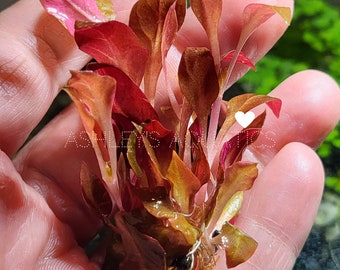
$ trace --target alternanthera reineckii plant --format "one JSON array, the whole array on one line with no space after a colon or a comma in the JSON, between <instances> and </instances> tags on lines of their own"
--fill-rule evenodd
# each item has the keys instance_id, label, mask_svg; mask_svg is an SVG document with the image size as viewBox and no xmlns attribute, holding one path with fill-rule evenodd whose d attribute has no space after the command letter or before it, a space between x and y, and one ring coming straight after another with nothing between
<instances>
[{"instance_id":1,"label":"alternanthera reineckii plant","mask_svg":"<svg viewBox=\"0 0 340 270\"><path fill-rule=\"evenodd\" d=\"M222 0L190 0L190 7L205 31L209 42L208 47L188 47L183 51L176 78L170 76L167 57L187 14L187 0L140 0L135 2L131 10L128 25L115 20L115 0L40 0L46 10L61 20L74 38L80 49L94 59L81 71L71 71L72 76L64 88L74 101L97 157L101 175L95 175L86 163L82 165L80 179L85 202L96 212L108 229L100 239L106 246L104 269L214 269L218 260L225 260L226 268L234 267L251 257L257 246L257 242L233 225L233 220L241 207L244 191L250 189L258 174L257 164L242 160L242 155L247 146L255 141L259 135L265 119L265 111L258 114L251 124L231 136L230 130L235 130L235 113L240 111L245 113L265 102L275 115L279 116L282 101L268 96L249 94L237 96L228 101L222 99L223 94L230 85L233 71L237 65L245 65L255 70L254 64L242 50L248 39L256 29L277 13L289 24L291 14L289 8L255 3L247 5L243 11L243 23L238 42L233 50L221 51L221 42L229 37L221 37L218 30L222 8Z\"/></svg>"}]
</instances>

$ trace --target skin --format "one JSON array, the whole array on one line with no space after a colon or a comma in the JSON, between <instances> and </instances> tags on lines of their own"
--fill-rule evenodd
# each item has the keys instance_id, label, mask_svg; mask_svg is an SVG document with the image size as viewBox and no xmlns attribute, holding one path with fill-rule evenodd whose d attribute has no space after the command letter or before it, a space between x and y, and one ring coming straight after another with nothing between
<instances>
[{"instance_id":1,"label":"skin","mask_svg":"<svg viewBox=\"0 0 340 270\"><path fill-rule=\"evenodd\" d=\"M87 56L78 50L66 30L51 16L46 14L37 0L22 0L0 14L0 135L0 245L0 269L99 269L102 257L87 258L82 248L100 228L102 224L84 204L80 193L79 172L81 161L85 160L89 164L96 164L92 149L81 136L83 130L76 109L71 105L46 126L43 130L18 152L28 135L46 112L60 88L70 76L68 71L80 69L88 60ZM247 158L259 162L261 172L252 189L245 194L244 205L235 224L258 241L259 245L252 259L234 269L291 269L310 231L323 191L324 172L321 162L313 150L318 146L339 120L340 91L338 86L327 74L310 70L293 75L277 87L271 94L283 100L281 116L277 119L269 113L262 133L271 135L273 144L268 145L268 136L263 135L246 153ZM245 53L255 61L259 60L279 38L287 27L277 15L257 30L248 42L252 46L246 46ZM230 1L225 1L220 32L229 37L221 42L222 52L234 47L241 24L239 17L246 3L254 1ZM171 49L169 60L175 63L179 61L179 53L186 46L195 46L207 44L204 33L190 14L176 41L177 49ZM124 1L124 7L117 5L119 19L126 22L129 9L134 1ZM293 6L291 1L268 1L263 2L285 6Z\"/></svg>"}]
</instances>

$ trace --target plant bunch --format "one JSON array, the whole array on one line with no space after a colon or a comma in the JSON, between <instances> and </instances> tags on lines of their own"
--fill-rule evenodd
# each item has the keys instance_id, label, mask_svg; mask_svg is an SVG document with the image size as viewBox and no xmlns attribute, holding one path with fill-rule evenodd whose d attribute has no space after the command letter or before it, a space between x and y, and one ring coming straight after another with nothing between
<instances>
[{"instance_id":1,"label":"plant bunch","mask_svg":"<svg viewBox=\"0 0 340 270\"><path fill-rule=\"evenodd\" d=\"M40 0L45 8L63 22L75 39L80 49L93 58L82 71L71 71L72 76L64 88L75 103L96 155L101 175L89 170L87 163L82 165L80 178L83 195L89 207L93 208L106 226L105 236L99 239L106 250L106 267L112 269L214 269L218 260L224 260L227 267L233 267L247 260L255 251L258 243L233 225L233 220L241 207L244 191L250 189L258 174L257 164L242 160L242 155L247 146L255 141L259 135L266 116L265 111L259 113L251 124L242 129L236 122L235 112L247 112L265 102L277 117L281 107L281 100L267 96L248 94L235 97L227 102L222 99L224 91L230 86L232 74L237 65L245 65L254 69L254 63L241 51L248 39L257 28L276 13L288 22L290 18L289 8L250 3L243 11L243 25L238 43L233 51L221 51L220 42L227 38L219 35L218 27L222 9L222 0L191 0L189 5L206 32L209 42L209 47L189 47L184 50L178 68L177 79L171 78L167 56L185 19L187 4L185 0L137 0L131 11L128 25L115 20L114 2L107 0Z\"/></svg>"}]
</instances>

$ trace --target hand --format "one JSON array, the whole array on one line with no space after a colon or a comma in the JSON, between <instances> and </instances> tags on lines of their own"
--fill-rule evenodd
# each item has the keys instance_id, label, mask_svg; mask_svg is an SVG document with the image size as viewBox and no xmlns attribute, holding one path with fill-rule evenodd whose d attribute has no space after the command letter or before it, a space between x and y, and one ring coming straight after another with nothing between
<instances>
[{"instance_id":1,"label":"hand","mask_svg":"<svg viewBox=\"0 0 340 270\"><path fill-rule=\"evenodd\" d=\"M100 256L87 259L83 247L98 231L102 224L83 202L79 182L80 163L84 160L89 164L96 164L92 149L85 137L76 109L71 105L59 115L17 153L29 134L43 116L61 87L68 79L70 69L78 70L90 59L77 49L72 39L58 21L45 13L37 0L23 0L0 14L0 150L0 248L0 269L42 269L46 268L99 269ZM339 119L340 112L337 108L340 101L340 94L338 85L325 74L315 71L305 71L292 76L270 94L283 100L283 106L280 118L275 120L269 113L262 134L270 134L273 143L268 146L267 136L262 136L247 152L247 157L260 163L261 173L254 186L246 195L244 205L236 222L239 227L258 241L260 246L249 261L234 269L291 269L306 239L313 222L322 194L324 174L321 162L313 150L335 126ZM245 48L256 62L264 55L283 33L286 27L279 18L274 18L259 28L249 42L258 45ZM228 40L223 45L232 47L238 37L239 17L245 4L252 1L226 1L223 23L229 28L223 29ZM189 19L177 39L177 48L181 50L188 45L196 46L206 44L203 32L193 27L193 20ZM127 21L128 7L119 7L119 19ZM291 5L291 1L268 1L280 5ZM178 61L179 54L172 50L174 62ZM134 1L123 1L129 7Z\"/></svg>"}]
</instances>

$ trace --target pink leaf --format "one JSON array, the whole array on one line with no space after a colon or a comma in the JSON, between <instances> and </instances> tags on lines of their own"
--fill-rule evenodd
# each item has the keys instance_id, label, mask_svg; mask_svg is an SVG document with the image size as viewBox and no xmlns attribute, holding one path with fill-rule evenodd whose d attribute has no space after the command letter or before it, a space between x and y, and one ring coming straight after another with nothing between
<instances>
[{"instance_id":1,"label":"pink leaf","mask_svg":"<svg viewBox=\"0 0 340 270\"><path fill-rule=\"evenodd\" d=\"M254 65L248 57L247 57L241 50L237 57L236 62L237 63L241 63L246 65L255 71L256 69L255 65ZM224 57L223 55L222 61L226 61L230 62L233 58L235 54L236 51L235 50L231 50L233 51L229 51Z\"/></svg>"},{"instance_id":2,"label":"pink leaf","mask_svg":"<svg viewBox=\"0 0 340 270\"><path fill-rule=\"evenodd\" d=\"M134 33L131 28L124 24L116 21L111 21L109 22L81 27L76 29L75 34L75 38L79 48L90 55L100 63L109 64L119 68L123 71L138 85L139 85L143 77L148 56L147 50L143 47L138 38Z\"/></svg>"},{"instance_id":3,"label":"pink leaf","mask_svg":"<svg viewBox=\"0 0 340 270\"><path fill-rule=\"evenodd\" d=\"M44 7L49 13L57 18L63 22L73 36L74 30L75 21L100 22L105 21L105 19L98 7L95 0L90 0L86 1L82 0L41 0L41 2Z\"/></svg>"}]
</instances>

